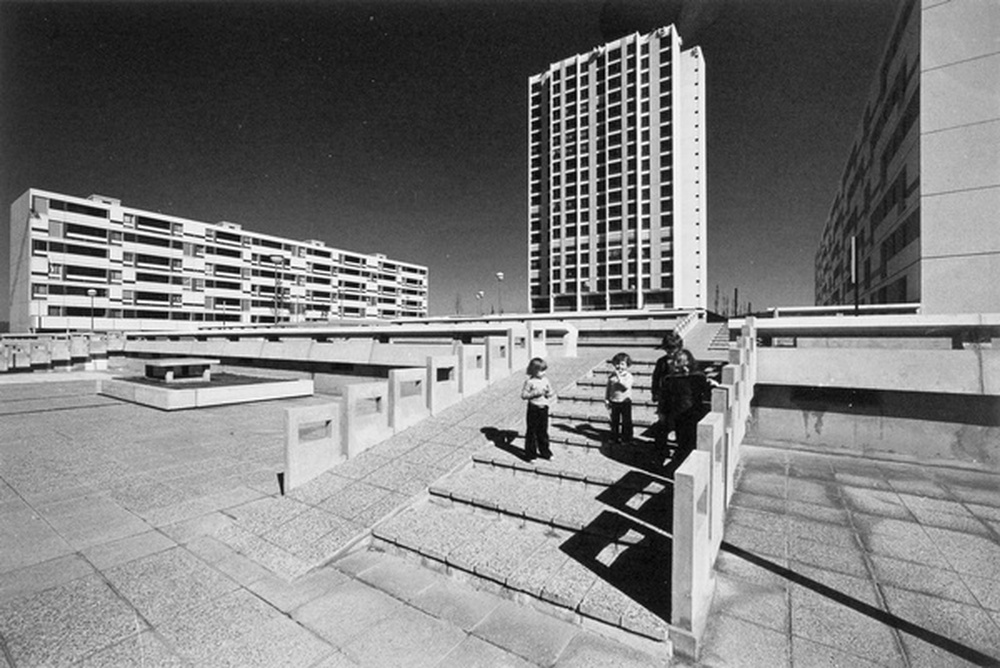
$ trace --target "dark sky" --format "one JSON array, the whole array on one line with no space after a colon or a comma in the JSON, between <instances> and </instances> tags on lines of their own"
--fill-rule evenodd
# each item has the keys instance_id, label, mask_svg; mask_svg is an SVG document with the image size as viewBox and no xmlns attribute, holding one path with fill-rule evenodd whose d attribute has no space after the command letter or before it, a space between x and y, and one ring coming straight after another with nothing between
<instances>
[{"instance_id":1,"label":"dark sky","mask_svg":"<svg viewBox=\"0 0 1000 668\"><path fill-rule=\"evenodd\" d=\"M716 288L756 307L813 304L813 257L895 9L895 0L702 0L700 13L678 2L640 0L427 0L295 2L0 2L0 199L6 219L9 204L31 186L84 197L94 193L120 198L127 205L204 221L231 220L251 229L428 265L431 314L477 313L476 290L486 291L487 309L498 300L495 272L504 271L503 304L506 311L527 309L526 135L527 79L550 64L622 35L677 22L686 43L703 47L707 73L709 308ZM9 238L0 239L0 314L7 307Z\"/></svg>"}]
</instances>

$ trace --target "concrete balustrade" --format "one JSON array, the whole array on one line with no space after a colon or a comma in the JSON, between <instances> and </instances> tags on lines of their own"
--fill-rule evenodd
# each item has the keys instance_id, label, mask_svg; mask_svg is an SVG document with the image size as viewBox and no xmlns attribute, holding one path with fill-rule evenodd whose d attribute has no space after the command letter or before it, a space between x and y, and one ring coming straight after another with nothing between
<instances>
[{"instance_id":1,"label":"concrete balustrade","mask_svg":"<svg viewBox=\"0 0 1000 668\"><path fill-rule=\"evenodd\" d=\"M722 369L722 384L712 391L710 412L698 423L697 447L675 471L673 507L672 594L672 624L671 639L677 649L688 655L697 656L715 586L713 568L721 546L726 512L732 496L740 451L753 396L754 334L752 319L746 325L730 351L730 363Z\"/></svg>"},{"instance_id":2,"label":"concrete balustrade","mask_svg":"<svg viewBox=\"0 0 1000 668\"><path fill-rule=\"evenodd\" d=\"M468 396L483 389L487 385L486 370L486 350L484 345L468 344L459 344L456 350L458 358L458 371L459 391L463 397Z\"/></svg>"},{"instance_id":3,"label":"concrete balustrade","mask_svg":"<svg viewBox=\"0 0 1000 668\"><path fill-rule=\"evenodd\" d=\"M496 337L492 336L485 339L486 362L486 379L491 383L511 375L511 369L508 337Z\"/></svg>"},{"instance_id":4,"label":"concrete balustrade","mask_svg":"<svg viewBox=\"0 0 1000 668\"><path fill-rule=\"evenodd\" d=\"M286 408L284 420L285 444L285 464L284 475L285 489L292 489L300 486L325 472L345 459L341 444L340 432L341 408L339 401L326 404Z\"/></svg>"},{"instance_id":5,"label":"concrete balustrade","mask_svg":"<svg viewBox=\"0 0 1000 668\"><path fill-rule=\"evenodd\" d=\"M90 351L89 338L82 336L72 336L70 339L70 354L74 364L83 363L90 355Z\"/></svg>"},{"instance_id":6,"label":"concrete balustrade","mask_svg":"<svg viewBox=\"0 0 1000 668\"><path fill-rule=\"evenodd\" d=\"M713 513L721 512L711 503L712 457L707 451L695 450L689 454L674 474L674 485L671 622L675 629L670 638L677 651L690 656L697 656L699 643L705 628L715 586L714 569L715 555L712 551L711 529Z\"/></svg>"},{"instance_id":7,"label":"concrete balustrade","mask_svg":"<svg viewBox=\"0 0 1000 668\"><path fill-rule=\"evenodd\" d=\"M534 357L546 358L549 356L547 348L547 330L543 323L530 322L529 327L528 338L529 358L536 358Z\"/></svg>"},{"instance_id":8,"label":"concrete balustrade","mask_svg":"<svg viewBox=\"0 0 1000 668\"><path fill-rule=\"evenodd\" d=\"M341 442L343 446L343 452L348 459L352 458L376 444L393 435L394 431L389 422L388 393L388 382L372 382L352 384L345 386L342 398Z\"/></svg>"},{"instance_id":9,"label":"concrete balustrade","mask_svg":"<svg viewBox=\"0 0 1000 668\"><path fill-rule=\"evenodd\" d=\"M400 432L431 414L428 401L428 393L427 370L416 368L390 370L388 383L389 391L389 424L395 432Z\"/></svg>"},{"instance_id":10,"label":"concrete balustrade","mask_svg":"<svg viewBox=\"0 0 1000 668\"><path fill-rule=\"evenodd\" d=\"M461 400L462 396L459 390L459 385L457 368L459 360L458 356L440 356L436 357L427 357L426 363L427 399L427 406L432 415L436 414Z\"/></svg>"},{"instance_id":11,"label":"concrete balustrade","mask_svg":"<svg viewBox=\"0 0 1000 668\"><path fill-rule=\"evenodd\" d=\"M30 364L33 369L46 368L50 366L51 362L51 353L47 341L35 341L29 345L28 349L30 358Z\"/></svg>"}]
</instances>

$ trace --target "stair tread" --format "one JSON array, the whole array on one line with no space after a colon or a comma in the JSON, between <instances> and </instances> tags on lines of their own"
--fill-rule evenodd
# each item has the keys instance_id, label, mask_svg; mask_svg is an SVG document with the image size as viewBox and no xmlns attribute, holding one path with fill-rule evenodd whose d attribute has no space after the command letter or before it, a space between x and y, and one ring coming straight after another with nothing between
<instances>
[{"instance_id":1,"label":"stair tread","mask_svg":"<svg viewBox=\"0 0 1000 668\"><path fill-rule=\"evenodd\" d=\"M655 535L639 525L628 530L652 534L647 539L624 545L590 538L584 540L571 532L500 517L490 517L463 509L427 503L400 513L375 529L376 537L511 589L635 633L663 640L669 625L669 587L647 587L650 581L669 583L669 539ZM643 590L635 591L637 581Z\"/></svg>"}]
</instances>

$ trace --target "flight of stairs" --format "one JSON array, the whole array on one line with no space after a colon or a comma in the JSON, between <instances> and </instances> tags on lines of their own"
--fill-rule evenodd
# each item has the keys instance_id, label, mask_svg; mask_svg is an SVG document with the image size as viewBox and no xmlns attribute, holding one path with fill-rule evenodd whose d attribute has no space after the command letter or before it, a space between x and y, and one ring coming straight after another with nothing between
<instances>
[{"instance_id":1,"label":"flight of stairs","mask_svg":"<svg viewBox=\"0 0 1000 668\"><path fill-rule=\"evenodd\" d=\"M483 429L488 442L472 456L468 465L437 481L424 499L372 528L373 547L415 558L430 567L450 573L475 585L638 643L646 649L669 655L671 536L674 462L669 451L657 450L646 430L655 423L655 407L649 400L649 380L657 351L648 348L636 350L634 402L635 443L614 445L608 442L609 418L603 403L608 363L604 363L562 392L549 420L554 458L526 460L521 430Z\"/></svg>"}]
</instances>

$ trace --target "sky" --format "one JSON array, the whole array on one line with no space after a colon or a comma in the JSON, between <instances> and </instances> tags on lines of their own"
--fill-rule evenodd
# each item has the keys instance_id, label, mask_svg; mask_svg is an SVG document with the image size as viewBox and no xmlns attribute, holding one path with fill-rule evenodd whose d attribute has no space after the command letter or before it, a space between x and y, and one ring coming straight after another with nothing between
<instances>
[{"instance_id":1,"label":"sky","mask_svg":"<svg viewBox=\"0 0 1000 668\"><path fill-rule=\"evenodd\" d=\"M676 24L686 47L698 45L705 60L708 191L708 309L732 300L734 291L757 311L771 305L813 305L813 260L895 11L896 0L538 0L172 1L62 2L0 0L0 201L7 219L10 204L30 186L83 197L94 193L117 198L127 206L208 222L231 221L250 229L429 266L431 315L473 314L502 305L505 312L527 311L527 80L553 63L627 34ZM0 320L6 314L9 289L9 238L0 236Z\"/></svg>"}]
</instances>

